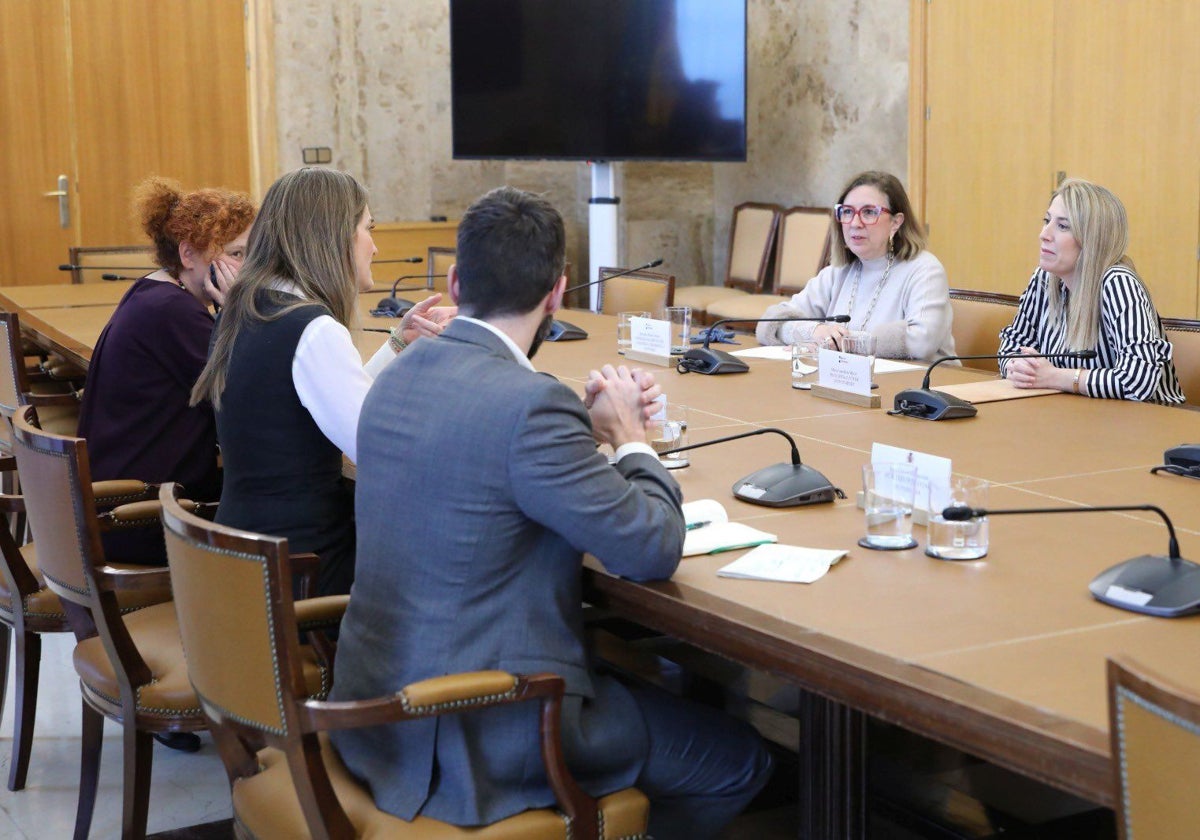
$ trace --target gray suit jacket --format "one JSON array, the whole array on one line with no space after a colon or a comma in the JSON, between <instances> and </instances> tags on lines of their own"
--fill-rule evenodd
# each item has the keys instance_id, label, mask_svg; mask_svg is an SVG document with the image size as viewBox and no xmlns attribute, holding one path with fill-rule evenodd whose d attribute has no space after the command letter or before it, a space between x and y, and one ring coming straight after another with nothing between
<instances>
[{"instance_id":1,"label":"gray suit jacket","mask_svg":"<svg viewBox=\"0 0 1200 840\"><path fill-rule=\"evenodd\" d=\"M380 374L363 405L358 434L357 567L351 602L340 633L333 699L358 699L394 692L416 679L478 669L557 673L566 680L563 735L569 765L587 791L600 795L633 783L647 750L646 731L632 699L617 680L591 672L583 638L580 588L581 555L589 551L615 574L642 580L668 578L680 560L684 530L678 485L653 456L630 454L614 467L596 449L588 415L577 395L559 381L520 366L500 338L478 325L456 319L439 339L419 341ZM408 820L419 813L461 825L480 824L553 802L538 753L536 702L505 708L333 734L333 740L350 770L369 785L379 807Z\"/></svg>"}]
</instances>

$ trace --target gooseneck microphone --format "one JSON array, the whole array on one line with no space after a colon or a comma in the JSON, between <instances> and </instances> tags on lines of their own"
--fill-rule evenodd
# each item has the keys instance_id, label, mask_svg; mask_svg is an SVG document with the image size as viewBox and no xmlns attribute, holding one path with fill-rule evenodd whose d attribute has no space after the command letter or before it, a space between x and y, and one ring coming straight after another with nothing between
<instances>
[{"instance_id":1,"label":"gooseneck microphone","mask_svg":"<svg viewBox=\"0 0 1200 840\"><path fill-rule=\"evenodd\" d=\"M409 256L411 257L376 260L372 260L373 265L381 264L404 263L420 263L424 262L424 257L418 256Z\"/></svg>"},{"instance_id":2,"label":"gooseneck microphone","mask_svg":"<svg viewBox=\"0 0 1200 840\"><path fill-rule=\"evenodd\" d=\"M714 445L758 435L772 433L781 435L789 442L791 449L791 462L772 465L758 470L734 483L732 490L735 497L750 503L772 507L786 507L831 502L836 498L845 498L845 492L831 484L824 475L801 462L799 450L793 437L779 428L765 427L750 431L666 450L658 454L666 455Z\"/></svg>"},{"instance_id":3,"label":"gooseneck microphone","mask_svg":"<svg viewBox=\"0 0 1200 840\"><path fill-rule=\"evenodd\" d=\"M710 343L717 327L729 323L798 322L810 321L840 323L847 323L850 319L850 315L834 315L822 317L807 317L749 318L732 318L718 320L709 327L702 347L687 349L677 365L677 371L681 373L696 372L708 375L748 372L749 367L745 362L729 353L710 348Z\"/></svg>"},{"instance_id":4,"label":"gooseneck microphone","mask_svg":"<svg viewBox=\"0 0 1200 840\"><path fill-rule=\"evenodd\" d=\"M1200 565L1182 558L1173 524L1165 512L1154 504L1101 506L989 509L956 506L946 507L941 514L949 521L965 521L977 518L1004 515L1147 511L1156 513L1166 525L1169 535L1168 556L1144 555L1122 562L1102 572L1091 581L1089 589L1093 597L1102 602L1118 608L1160 617L1176 617L1200 612Z\"/></svg>"},{"instance_id":5,"label":"gooseneck microphone","mask_svg":"<svg viewBox=\"0 0 1200 840\"><path fill-rule=\"evenodd\" d=\"M398 291L432 291L429 286L428 281L444 278L448 275L442 274L429 275L425 274L413 274L399 276L392 284L389 297L383 298L376 307L370 310L371 315L377 317L402 317L414 306L415 302L395 297ZM425 279L427 283L418 287L400 288L399 284L406 279Z\"/></svg>"},{"instance_id":6,"label":"gooseneck microphone","mask_svg":"<svg viewBox=\"0 0 1200 840\"><path fill-rule=\"evenodd\" d=\"M950 420L976 416L977 408L971 403L944 392L930 389L930 376L933 369L944 362L955 360L1004 360L1024 358L1073 359L1093 359L1098 354L1093 350L1043 354L1024 353L977 355L960 355L940 357L928 366L920 388L900 391L895 397L894 408L887 413L929 420Z\"/></svg>"},{"instance_id":7,"label":"gooseneck microphone","mask_svg":"<svg viewBox=\"0 0 1200 840\"><path fill-rule=\"evenodd\" d=\"M97 270L120 271L141 271L150 272L156 270L156 266L121 266L99 265L60 264L57 270L64 271L84 271Z\"/></svg>"},{"instance_id":8,"label":"gooseneck microphone","mask_svg":"<svg viewBox=\"0 0 1200 840\"><path fill-rule=\"evenodd\" d=\"M123 275L112 273L106 273L101 275L102 280L109 281L137 280L142 278L137 276Z\"/></svg>"},{"instance_id":9,"label":"gooseneck microphone","mask_svg":"<svg viewBox=\"0 0 1200 840\"><path fill-rule=\"evenodd\" d=\"M589 335L586 331L575 325L565 321L554 319L545 340L548 341L565 341L586 339ZM656 267L663 263L663 258L657 258L645 264L632 268L622 270L596 280L564 289L564 296L569 293L593 286L605 283L612 279Z\"/></svg>"}]
</instances>

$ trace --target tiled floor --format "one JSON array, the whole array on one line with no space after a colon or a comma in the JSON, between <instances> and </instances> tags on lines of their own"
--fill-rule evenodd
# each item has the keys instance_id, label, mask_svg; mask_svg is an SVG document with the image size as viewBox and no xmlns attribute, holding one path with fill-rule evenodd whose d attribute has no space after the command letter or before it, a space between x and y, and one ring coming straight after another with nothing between
<instances>
[{"instance_id":1,"label":"tiled floor","mask_svg":"<svg viewBox=\"0 0 1200 840\"><path fill-rule=\"evenodd\" d=\"M26 790L14 793L6 789L12 745L12 709L14 682L11 677L0 734L0 840L55 840L72 837L78 793L79 769L80 694L70 658L75 639L69 634L43 635L42 668L35 739ZM152 833L229 818L231 811L227 780L213 744L206 734L202 734L204 748L197 754L183 754L155 745L148 832ZM122 765L120 731L116 724L107 723L100 783L91 838L119 838L121 819Z\"/></svg>"}]
</instances>

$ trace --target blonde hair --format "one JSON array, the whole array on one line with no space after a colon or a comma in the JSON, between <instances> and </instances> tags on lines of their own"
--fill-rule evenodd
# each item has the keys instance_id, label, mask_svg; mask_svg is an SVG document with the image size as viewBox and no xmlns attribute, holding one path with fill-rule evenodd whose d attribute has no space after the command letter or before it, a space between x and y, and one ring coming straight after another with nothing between
<instances>
[{"instance_id":1,"label":"blonde hair","mask_svg":"<svg viewBox=\"0 0 1200 840\"><path fill-rule=\"evenodd\" d=\"M179 248L185 241L208 258L213 257L223 246L237 238L254 220L255 210L250 198L243 193L219 189L203 189L185 194L178 182L153 175L134 188L132 200L134 217L153 242L155 262L177 280L183 269Z\"/></svg>"},{"instance_id":2,"label":"blonde hair","mask_svg":"<svg viewBox=\"0 0 1200 840\"><path fill-rule=\"evenodd\" d=\"M319 168L305 168L285 174L269 188L248 241L247 257L227 298L216 328L210 356L193 389L190 404L207 400L219 409L236 335L256 322L272 321L301 306L316 302L324 305L338 322L349 328L356 318L357 287L354 254L356 227L366 208L367 191L356 179L345 173ZM259 309L258 292L271 289L280 280L294 284L302 298L269 315Z\"/></svg>"},{"instance_id":3,"label":"blonde hair","mask_svg":"<svg viewBox=\"0 0 1200 840\"><path fill-rule=\"evenodd\" d=\"M1099 341L1101 292L1104 274L1113 266L1122 265L1145 287L1131 260L1125 253L1128 243L1128 223L1125 209L1120 199L1108 189L1081 179L1070 179L1063 182L1053 196L1062 198L1071 231L1081 250L1076 265L1074 288L1066 301L1065 284L1058 277L1051 275L1056 281L1047 290L1050 320L1056 321L1067 315L1067 343L1072 350L1093 349Z\"/></svg>"},{"instance_id":4,"label":"blonde hair","mask_svg":"<svg viewBox=\"0 0 1200 840\"><path fill-rule=\"evenodd\" d=\"M917 219L905 190L898 178L887 172L871 170L855 175L841 192L836 203L840 205L854 188L866 185L875 187L885 195L893 215L903 214L902 224L894 235L892 247L896 259L901 261L912 260L926 248L925 235ZM829 247L831 263L835 266L849 265L859 258L846 246L841 225L831 213L829 236Z\"/></svg>"}]
</instances>

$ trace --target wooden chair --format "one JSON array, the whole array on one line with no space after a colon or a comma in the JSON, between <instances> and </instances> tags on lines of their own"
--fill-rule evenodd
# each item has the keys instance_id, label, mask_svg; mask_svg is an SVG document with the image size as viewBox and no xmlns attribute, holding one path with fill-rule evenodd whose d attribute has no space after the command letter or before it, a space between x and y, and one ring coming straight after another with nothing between
<instances>
[{"instance_id":1,"label":"wooden chair","mask_svg":"<svg viewBox=\"0 0 1200 840\"><path fill-rule=\"evenodd\" d=\"M767 276L782 208L778 205L747 201L734 208L731 226L728 260L723 286L691 286L678 289L676 293L676 305L692 307L694 324L705 322L709 308L714 303L750 293L757 294L762 292Z\"/></svg>"},{"instance_id":2,"label":"wooden chair","mask_svg":"<svg viewBox=\"0 0 1200 840\"><path fill-rule=\"evenodd\" d=\"M564 681L553 675L520 676L496 671L457 674L417 682L390 696L337 704L305 699L298 668L299 645L290 584L292 564L285 540L220 527L189 514L176 504L176 487L164 484L160 494L175 601L192 684L203 707L230 778L236 830L241 838L469 838L632 838L644 836L648 802L631 788L594 801L581 792L566 769L559 741L559 713ZM346 769L324 733L335 729L377 725L534 699L541 703L541 752L560 808L525 812L487 827L457 828L422 816L409 823L376 809L369 792Z\"/></svg>"},{"instance_id":3,"label":"wooden chair","mask_svg":"<svg viewBox=\"0 0 1200 840\"><path fill-rule=\"evenodd\" d=\"M101 282L103 273L107 272L131 276L141 276L153 271L157 268L152 257L150 247L146 245L124 246L70 247L69 252L69 263L75 267L71 269L71 282L76 284L86 282Z\"/></svg>"},{"instance_id":4,"label":"wooden chair","mask_svg":"<svg viewBox=\"0 0 1200 840\"><path fill-rule=\"evenodd\" d=\"M86 446L82 439L51 434L36 428L33 407L24 405L13 417L14 448L37 550L37 561L47 587L58 596L77 641L73 658L83 696L83 723L80 791L75 838L86 838L90 827L99 775L104 716L122 723L124 753L123 838L145 837L152 757L152 733L204 730L206 723L188 681L173 607L169 602L169 577L166 568L121 566L106 564L100 541L101 526L91 482ZM155 603L122 617L128 598Z\"/></svg>"},{"instance_id":5,"label":"wooden chair","mask_svg":"<svg viewBox=\"0 0 1200 840\"><path fill-rule=\"evenodd\" d=\"M781 216L775 271L774 288L779 295L791 296L802 290L810 279L830 262L830 211L827 207L798 207L788 208Z\"/></svg>"},{"instance_id":6,"label":"wooden chair","mask_svg":"<svg viewBox=\"0 0 1200 840\"><path fill-rule=\"evenodd\" d=\"M997 353L1000 345L999 332L1012 323L1017 313L1018 297L1005 294L957 289L951 289L949 293L953 312L952 329L956 352L961 355L984 355ZM967 360L962 363L969 368L999 372L998 360Z\"/></svg>"},{"instance_id":7,"label":"wooden chair","mask_svg":"<svg viewBox=\"0 0 1200 840\"><path fill-rule=\"evenodd\" d=\"M448 290L448 282L446 276L449 268L455 261L456 249L444 247L429 247L427 253L427 288L431 291L437 291L446 294ZM444 300L443 304L450 305L450 300Z\"/></svg>"},{"instance_id":8,"label":"wooden chair","mask_svg":"<svg viewBox=\"0 0 1200 840\"><path fill-rule=\"evenodd\" d=\"M38 419L42 428L64 434L73 434L78 424L79 397L69 384L49 381L49 377L28 368L22 340L18 315L14 312L0 312L0 415L10 420L20 406L31 405L39 408ZM0 454L12 452L8 422L0 424Z\"/></svg>"},{"instance_id":9,"label":"wooden chair","mask_svg":"<svg viewBox=\"0 0 1200 840\"><path fill-rule=\"evenodd\" d=\"M1112 754L1118 794L1116 812L1120 838L1124 840L1171 840L1194 835L1200 825L1200 721L1200 697L1127 659L1109 660L1107 666Z\"/></svg>"},{"instance_id":10,"label":"wooden chair","mask_svg":"<svg viewBox=\"0 0 1200 840\"><path fill-rule=\"evenodd\" d=\"M708 307L708 323L724 318L758 319L771 306L788 301L793 295L802 290L809 280L829 261L829 240L830 212L827 208L793 207L783 212L780 222L776 252L773 292L742 295L718 300ZM747 325L736 328L752 331L754 327Z\"/></svg>"},{"instance_id":11,"label":"wooden chair","mask_svg":"<svg viewBox=\"0 0 1200 840\"><path fill-rule=\"evenodd\" d=\"M1200 321L1189 319L1163 318L1166 337L1171 343L1173 348L1173 361L1180 384L1188 404L1200 406Z\"/></svg>"},{"instance_id":12,"label":"wooden chair","mask_svg":"<svg viewBox=\"0 0 1200 840\"><path fill-rule=\"evenodd\" d=\"M645 270L621 276L598 285L598 308L601 313L613 315L626 311L649 311L653 317L661 317L663 308L674 305L675 281L674 275ZM598 280L623 271L618 268L600 267Z\"/></svg>"}]
</instances>

